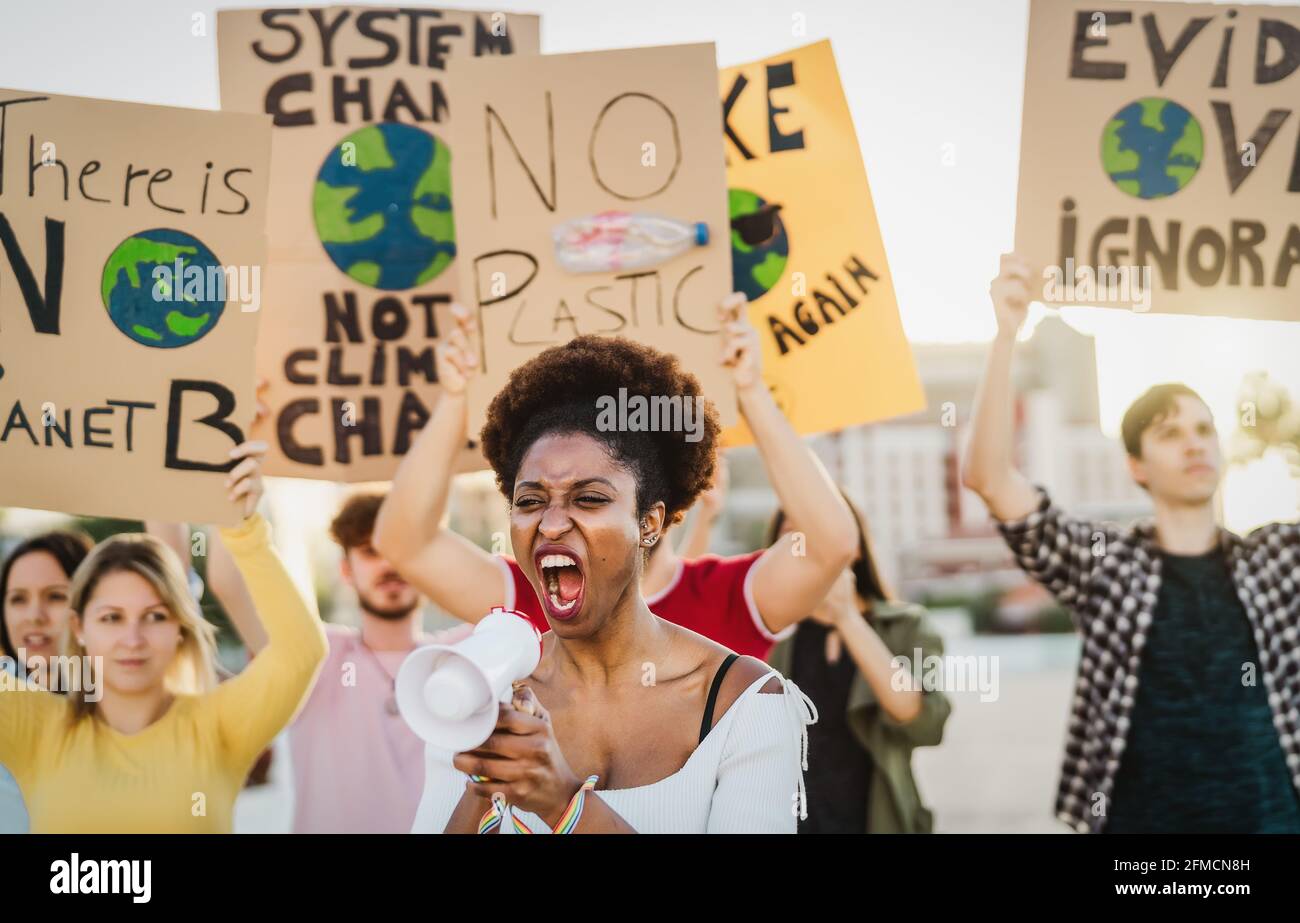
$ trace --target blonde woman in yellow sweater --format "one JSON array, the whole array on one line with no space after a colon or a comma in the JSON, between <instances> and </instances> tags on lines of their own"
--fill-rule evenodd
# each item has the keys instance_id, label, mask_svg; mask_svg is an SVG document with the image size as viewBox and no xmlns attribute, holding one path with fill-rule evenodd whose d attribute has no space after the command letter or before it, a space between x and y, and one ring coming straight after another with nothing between
<instances>
[{"instance_id":1,"label":"blonde woman in yellow sweater","mask_svg":"<svg viewBox=\"0 0 1300 923\"><path fill-rule=\"evenodd\" d=\"M0 679L0 764L7 765L23 793L33 833L230 833L235 798L255 758L295 714L326 655L326 640L313 604L297 590L271 544L269 525L254 511L262 492L260 462L266 443L248 442L231 451L238 463L228 477L231 501L240 505L245 517L239 526L220 531L250 591L270 642L239 676L216 685L213 632L190 593L178 558L158 540L144 535L118 535L99 544L73 575L65 653L75 658L78 671L89 657L94 683L64 682L65 696Z\"/></svg>"}]
</instances>

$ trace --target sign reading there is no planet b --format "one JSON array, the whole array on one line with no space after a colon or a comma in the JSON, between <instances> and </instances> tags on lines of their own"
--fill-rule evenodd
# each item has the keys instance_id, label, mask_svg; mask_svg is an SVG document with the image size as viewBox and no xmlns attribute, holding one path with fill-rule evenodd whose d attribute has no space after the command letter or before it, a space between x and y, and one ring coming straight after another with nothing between
<instances>
[{"instance_id":1,"label":"sign reading there is no planet b","mask_svg":"<svg viewBox=\"0 0 1300 923\"><path fill-rule=\"evenodd\" d=\"M245 439L254 414L253 352L264 302L265 224L270 151L270 118L78 98L33 91L0 90L0 472L0 504L94 515L234 525L240 515L225 489L230 450Z\"/></svg>"}]
</instances>

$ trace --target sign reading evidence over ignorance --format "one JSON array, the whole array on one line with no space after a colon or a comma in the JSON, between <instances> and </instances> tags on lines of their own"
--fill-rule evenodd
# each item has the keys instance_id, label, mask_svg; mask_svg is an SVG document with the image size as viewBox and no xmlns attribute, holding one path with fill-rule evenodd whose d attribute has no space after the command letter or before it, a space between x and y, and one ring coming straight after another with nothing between
<instances>
[{"instance_id":1,"label":"sign reading evidence over ignorance","mask_svg":"<svg viewBox=\"0 0 1300 923\"><path fill-rule=\"evenodd\" d=\"M1267 319L1300 319L1300 112L1300 7L1158 3L1083 3L1066 0L1032 0L1030 18L1015 248L1035 267L1044 267L1043 302L1114 306L1162 312Z\"/></svg>"}]
</instances>

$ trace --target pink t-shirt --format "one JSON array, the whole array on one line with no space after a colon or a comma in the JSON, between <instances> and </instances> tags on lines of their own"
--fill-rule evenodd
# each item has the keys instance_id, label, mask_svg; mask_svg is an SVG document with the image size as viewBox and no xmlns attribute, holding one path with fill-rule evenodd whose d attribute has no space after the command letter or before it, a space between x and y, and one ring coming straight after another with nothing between
<instances>
[{"instance_id":1,"label":"pink t-shirt","mask_svg":"<svg viewBox=\"0 0 1300 923\"><path fill-rule=\"evenodd\" d=\"M294 791L293 833L409 833L421 797L424 780L424 745L399 714L389 714L385 706L392 693L393 678L410 651L376 652L362 647L358 631L343 626L325 625L330 651L316 682L289 733ZM474 626L466 624L421 639L421 643L453 643L471 633Z\"/></svg>"}]
</instances>

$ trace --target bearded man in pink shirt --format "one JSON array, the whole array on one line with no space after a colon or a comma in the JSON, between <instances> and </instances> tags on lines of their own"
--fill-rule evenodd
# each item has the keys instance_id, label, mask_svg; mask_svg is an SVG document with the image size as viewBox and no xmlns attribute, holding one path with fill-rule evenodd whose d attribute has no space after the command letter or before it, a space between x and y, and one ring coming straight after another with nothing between
<instances>
[{"instance_id":1,"label":"bearded man in pink shirt","mask_svg":"<svg viewBox=\"0 0 1300 923\"><path fill-rule=\"evenodd\" d=\"M371 534L383 494L351 495L332 522L330 533L343 550L341 577L356 593L361 611L361 630L337 625L325 625L330 651L316 683L289 732L294 794L293 833L409 833L419 803L424 781L424 745L399 715L394 695L394 679L403 660L416 647L431 643L452 643L473 631L470 624L433 635L421 633L421 595L372 547Z\"/></svg>"}]
</instances>

